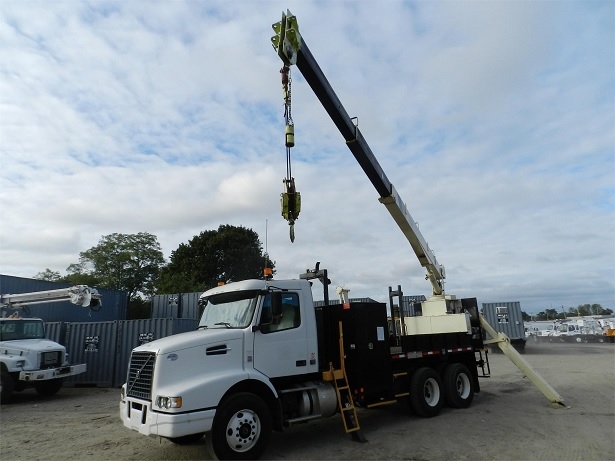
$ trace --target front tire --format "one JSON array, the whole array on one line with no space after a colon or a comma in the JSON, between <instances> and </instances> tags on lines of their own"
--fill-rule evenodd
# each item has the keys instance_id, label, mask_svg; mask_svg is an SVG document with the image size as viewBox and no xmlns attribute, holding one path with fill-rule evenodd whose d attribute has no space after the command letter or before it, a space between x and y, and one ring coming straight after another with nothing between
<instances>
[{"instance_id":1,"label":"front tire","mask_svg":"<svg viewBox=\"0 0 615 461\"><path fill-rule=\"evenodd\" d=\"M466 408L470 406L473 400L474 394L474 381L468 368L464 365L460 363L454 363L447 366L444 372L443 379L445 399L448 405L453 408Z\"/></svg>"},{"instance_id":2,"label":"front tire","mask_svg":"<svg viewBox=\"0 0 615 461\"><path fill-rule=\"evenodd\" d=\"M11 399L14 389L15 384L12 376L8 371L2 370L0 378L0 401L2 404L6 403Z\"/></svg>"},{"instance_id":3,"label":"front tire","mask_svg":"<svg viewBox=\"0 0 615 461\"><path fill-rule=\"evenodd\" d=\"M250 393L239 393L229 397L219 407L214 420L211 432L206 435L206 445L209 452L215 459L224 460L241 460L258 459L265 451L272 429L272 421L269 409L264 401L259 397Z\"/></svg>"},{"instance_id":4,"label":"front tire","mask_svg":"<svg viewBox=\"0 0 615 461\"><path fill-rule=\"evenodd\" d=\"M442 382L438 373L433 369L425 367L417 370L411 378L410 389L410 400L412 408L417 415L423 417L432 417L437 416L440 412L444 402L442 396Z\"/></svg>"},{"instance_id":5,"label":"front tire","mask_svg":"<svg viewBox=\"0 0 615 461\"><path fill-rule=\"evenodd\" d=\"M61 388L63 384L63 378L54 379L45 381L41 381L35 384L35 389L38 394L42 396L51 396L56 394Z\"/></svg>"}]
</instances>

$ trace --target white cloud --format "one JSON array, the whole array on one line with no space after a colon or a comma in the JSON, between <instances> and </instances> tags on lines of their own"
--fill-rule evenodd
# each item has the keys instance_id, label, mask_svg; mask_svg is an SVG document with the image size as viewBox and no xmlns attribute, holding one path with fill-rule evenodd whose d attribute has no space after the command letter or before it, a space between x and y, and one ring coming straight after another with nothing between
<instances>
[{"instance_id":1,"label":"white cloud","mask_svg":"<svg viewBox=\"0 0 615 461\"><path fill-rule=\"evenodd\" d=\"M428 294L429 286L411 250L298 70L293 71L293 110L297 144L293 151L293 171L303 202L294 245L288 239L288 224L280 217L279 200L284 175L283 116L279 61L269 44L271 25L289 5L281 2L55 2L52 8L45 2L4 1L1 8L0 53L0 273L29 277L47 268L62 271L106 234L147 231L157 235L166 255L202 231L224 224L242 225L257 231L277 264L279 277L295 277L320 260L334 282L348 287L353 297L387 298L387 287L401 285L405 294ZM447 290L459 296L477 296L480 302L519 300L526 311L596 302L615 308L614 68L612 2L378 2L301 2L290 2L306 42L351 116L358 116L361 131L448 273Z\"/></svg>"}]
</instances>

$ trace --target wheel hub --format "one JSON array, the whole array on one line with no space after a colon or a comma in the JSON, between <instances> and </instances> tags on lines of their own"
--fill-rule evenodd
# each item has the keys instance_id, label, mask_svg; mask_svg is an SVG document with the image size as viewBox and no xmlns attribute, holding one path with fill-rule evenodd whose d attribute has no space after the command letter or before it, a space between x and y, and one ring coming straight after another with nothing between
<instances>
[{"instance_id":1,"label":"wheel hub","mask_svg":"<svg viewBox=\"0 0 615 461\"><path fill-rule=\"evenodd\" d=\"M234 450L240 452L247 451L253 447L259 439L260 431L260 422L256 413L248 410L243 410L236 413L230 420L227 426L226 437L228 445Z\"/></svg>"}]
</instances>

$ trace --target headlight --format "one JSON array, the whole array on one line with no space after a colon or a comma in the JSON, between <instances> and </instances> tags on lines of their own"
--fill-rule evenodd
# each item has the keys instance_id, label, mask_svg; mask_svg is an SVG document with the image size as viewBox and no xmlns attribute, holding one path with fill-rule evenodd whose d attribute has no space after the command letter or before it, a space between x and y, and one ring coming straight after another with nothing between
<instances>
[{"instance_id":1,"label":"headlight","mask_svg":"<svg viewBox=\"0 0 615 461\"><path fill-rule=\"evenodd\" d=\"M16 361L16 367L24 367L25 363L25 360L20 360Z\"/></svg>"},{"instance_id":2,"label":"headlight","mask_svg":"<svg viewBox=\"0 0 615 461\"><path fill-rule=\"evenodd\" d=\"M156 406L160 408L170 409L171 408L181 408L182 404L182 398L180 397L156 396Z\"/></svg>"},{"instance_id":3,"label":"headlight","mask_svg":"<svg viewBox=\"0 0 615 461\"><path fill-rule=\"evenodd\" d=\"M124 401L126 396L126 387L124 384L121 388L120 393L120 397L122 401Z\"/></svg>"}]
</instances>

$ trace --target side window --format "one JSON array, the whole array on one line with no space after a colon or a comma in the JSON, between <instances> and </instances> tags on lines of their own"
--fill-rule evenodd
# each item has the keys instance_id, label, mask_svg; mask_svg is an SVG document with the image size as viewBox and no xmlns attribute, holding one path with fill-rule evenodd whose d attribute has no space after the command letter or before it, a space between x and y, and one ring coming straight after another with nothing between
<instances>
[{"instance_id":1,"label":"side window","mask_svg":"<svg viewBox=\"0 0 615 461\"><path fill-rule=\"evenodd\" d=\"M280 315L273 316L272 312L270 295L266 296L263 302L263 306L261 314L261 324L268 324L269 328L262 330L264 334L296 328L300 326L301 320L299 298L296 293L282 293L282 305Z\"/></svg>"},{"instance_id":2,"label":"side window","mask_svg":"<svg viewBox=\"0 0 615 461\"><path fill-rule=\"evenodd\" d=\"M261 313L260 324L263 325L272 323L272 314L271 299L271 295L267 294L264 299L262 308Z\"/></svg>"}]
</instances>

